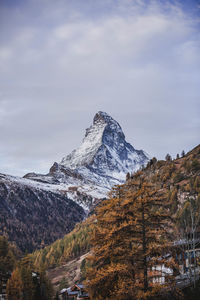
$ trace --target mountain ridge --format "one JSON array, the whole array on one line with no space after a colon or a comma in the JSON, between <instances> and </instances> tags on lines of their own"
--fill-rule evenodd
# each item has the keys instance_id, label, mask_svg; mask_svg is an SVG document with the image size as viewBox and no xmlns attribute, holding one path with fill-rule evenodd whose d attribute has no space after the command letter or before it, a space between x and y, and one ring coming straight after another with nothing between
<instances>
[{"instance_id":1,"label":"mountain ridge","mask_svg":"<svg viewBox=\"0 0 200 300\"><path fill-rule=\"evenodd\" d=\"M23 251L27 249L30 251L47 245L56 239L60 238L74 227L75 223L79 222L84 219L97 203L106 197L112 186L116 184L120 184L125 181L127 172L132 173L148 162L149 159L142 150L137 150L125 141L125 136L119 123L106 113L98 112L94 117L93 124L87 129L83 142L80 146L70 154L63 158L60 163L55 162L46 175L34 173L29 173L22 177L0 174L0 222L1 220L0 234L4 234L8 236L10 240L14 240Z\"/></svg>"},{"instance_id":2,"label":"mountain ridge","mask_svg":"<svg viewBox=\"0 0 200 300\"><path fill-rule=\"evenodd\" d=\"M128 160L131 160L128 156L128 151L135 152L135 164L138 162L143 163L142 159L147 160L147 156L143 150L138 150L134 149L132 145L125 140L125 136L119 123L106 113L101 111L95 114L92 125L86 129L86 133L82 143L77 149L73 150L71 154L68 155L62 159L61 164L72 169L74 169L82 166L86 166L90 165L94 170L96 167L95 161L96 159L95 154L102 150L101 147L102 147L106 150L111 151L112 148L120 156L121 160L121 167L125 169L125 167L122 162L126 160L126 165L127 169L124 171L130 171L130 167L128 165ZM132 169L135 169L134 164L133 163ZM140 159L139 154L143 157ZM114 166L108 166L111 168ZM117 159L114 157L115 161ZM119 163L119 160L116 162Z\"/></svg>"},{"instance_id":3,"label":"mountain ridge","mask_svg":"<svg viewBox=\"0 0 200 300\"><path fill-rule=\"evenodd\" d=\"M63 194L38 188L38 185L27 185L25 180L24 184L22 178L21 182L14 177L2 174L0 174L0 235L4 235L8 237L10 241L14 241L22 251L31 251L45 246L51 243L73 229L76 223L82 221L86 215L83 208Z\"/></svg>"},{"instance_id":4,"label":"mountain ridge","mask_svg":"<svg viewBox=\"0 0 200 300\"><path fill-rule=\"evenodd\" d=\"M128 172L134 172L149 161L148 155L142 150L137 150L129 143L125 141L125 136L119 123L106 113L101 111L95 114L92 125L87 129L83 140L80 146L62 159L60 163L55 162L47 175L41 175L33 173L28 173L23 177L33 180L45 183L52 183L59 189L64 189L68 191L69 187L77 186L80 193L86 194L95 198L105 198L113 185L123 183Z\"/></svg>"}]
</instances>

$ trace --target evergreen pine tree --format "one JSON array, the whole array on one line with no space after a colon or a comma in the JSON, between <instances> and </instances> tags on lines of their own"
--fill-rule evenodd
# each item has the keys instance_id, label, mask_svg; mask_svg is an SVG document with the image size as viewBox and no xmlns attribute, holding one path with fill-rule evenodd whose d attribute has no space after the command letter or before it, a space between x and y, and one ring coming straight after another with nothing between
<instances>
[{"instance_id":1,"label":"evergreen pine tree","mask_svg":"<svg viewBox=\"0 0 200 300\"><path fill-rule=\"evenodd\" d=\"M46 271L44 269L40 271L40 299L43 300L51 300L53 297L53 289L52 285L50 281L46 275ZM39 300L37 297L35 300Z\"/></svg>"},{"instance_id":2,"label":"evergreen pine tree","mask_svg":"<svg viewBox=\"0 0 200 300\"><path fill-rule=\"evenodd\" d=\"M171 161L172 159L173 158L169 155L171 154L167 154L165 158L167 162L168 161Z\"/></svg>"},{"instance_id":3,"label":"evergreen pine tree","mask_svg":"<svg viewBox=\"0 0 200 300\"><path fill-rule=\"evenodd\" d=\"M185 151L183 150L181 154L182 157L186 156L185 155Z\"/></svg>"},{"instance_id":4,"label":"evergreen pine tree","mask_svg":"<svg viewBox=\"0 0 200 300\"><path fill-rule=\"evenodd\" d=\"M2 236L0 236L0 271L1 271L0 273L4 275L13 270L16 260L9 244L6 237Z\"/></svg>"}]
</instances>

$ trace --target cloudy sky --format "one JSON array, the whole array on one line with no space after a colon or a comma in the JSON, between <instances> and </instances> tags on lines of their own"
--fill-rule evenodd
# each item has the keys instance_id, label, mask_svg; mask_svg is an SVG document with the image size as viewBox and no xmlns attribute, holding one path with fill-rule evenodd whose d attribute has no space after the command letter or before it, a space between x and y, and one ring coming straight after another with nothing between
<instances>
[{"instance_id":1,"label":"cloudy sky","mask_svg":"<svg viewBox=\"0 0 200 300\"><path fill-rule=\"evenodd\" d=\"M137 149L143 149L151 155L162 159L168 153L174 156L183 150L188 151L200 143L200 4L198 0L178 1L110 0L0 0L0 172L20 176L31 171L46 173L54 161L59 161L80 144L86 129L92 122L94 114L100 110L105 111L120 123L129 142Z\"/></svg>"}]
</instances>

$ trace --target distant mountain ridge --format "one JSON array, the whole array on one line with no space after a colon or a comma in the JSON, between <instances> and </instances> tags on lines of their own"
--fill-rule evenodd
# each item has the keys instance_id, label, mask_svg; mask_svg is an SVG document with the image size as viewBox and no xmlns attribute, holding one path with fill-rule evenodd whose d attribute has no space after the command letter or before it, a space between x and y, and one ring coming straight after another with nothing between
<instances>
[{"instance_id":1,"label":"distant mountain ridge","mask_svg":"<svg viewBox=\"0 0 200 300\"><path fill-rule=\"evenodd\" d=\"M0 174L0 235L6 235L10 241L15 241L18 247L23 251L32 251L49 244L62 237L73 229L76 223L82 221L86 216L83 208L70 199L64 194L53 192L38 188L37 185L26 184L26 181L22 179L2 174Z\"/></svg>"}]
</instances>

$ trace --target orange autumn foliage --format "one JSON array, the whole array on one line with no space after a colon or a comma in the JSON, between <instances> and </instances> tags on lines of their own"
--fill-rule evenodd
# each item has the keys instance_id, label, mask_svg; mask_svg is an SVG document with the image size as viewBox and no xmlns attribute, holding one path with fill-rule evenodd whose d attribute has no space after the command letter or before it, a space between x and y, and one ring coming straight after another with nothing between
<instances>
[{"instance_id":1,"label":"orange autumn foliage","mask_svg":"<svg viewBox=\"0 0 200 300\"><path fill-rule=\"evenodd\" d=\"M161 285L157 282L163 275L159 268L163 265L171 270L177 267L172 256L168 260L165 255L171 253L172 224L173 224L165 192L145 181L140 172L137 177L121 186L117 186L111 191L110 199L103 201L97 211L97 221L94 226L92 239L93 253L90 258L91 263L91 267L88 271L86 284L90 293L91 299L116 299L120 300L139 299L146 299L159 294L167 290L175 289L173 271L165 277L165 283Z\"/></svg>"}]
</instances>

